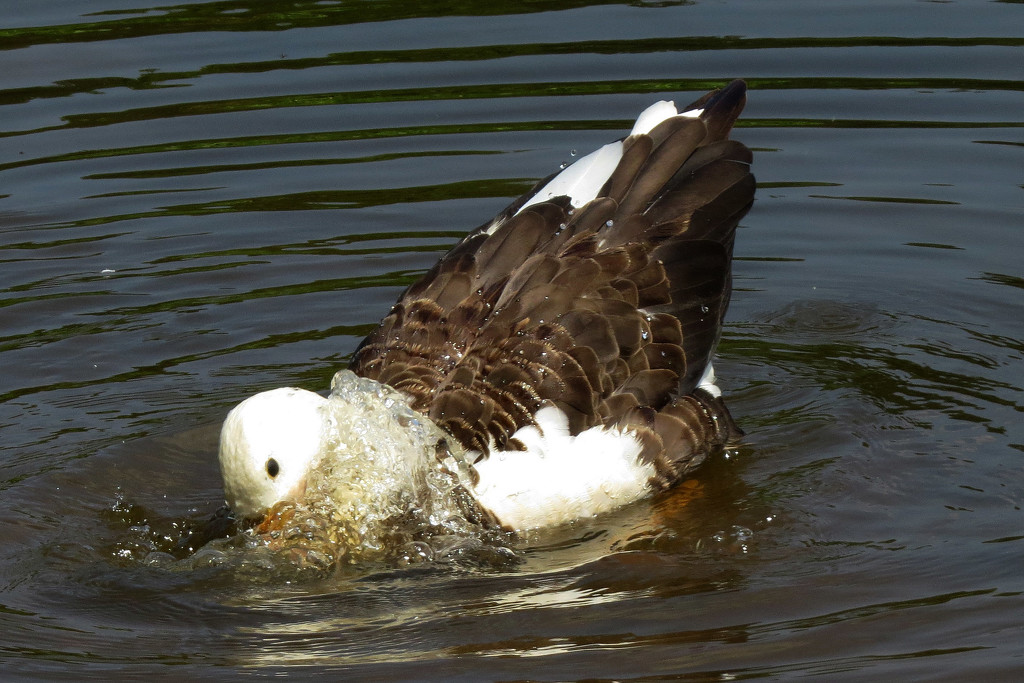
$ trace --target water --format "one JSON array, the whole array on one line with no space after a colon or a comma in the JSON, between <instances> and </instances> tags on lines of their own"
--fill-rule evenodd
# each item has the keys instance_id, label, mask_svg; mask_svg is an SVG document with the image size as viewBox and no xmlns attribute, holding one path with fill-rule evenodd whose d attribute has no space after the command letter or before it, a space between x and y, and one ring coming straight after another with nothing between
<instances>
[{"instance_id":1,"label":"water","mask_svg":"<svg viewBox=\"0 0 1024 683\"><path fill-rule=\"evenodd\" d=\"M29 3L7 0L0 81L0 523L0 655L5 679L229 678L292 672L362 679L719 679L816 676L845 680L1015 678L1024 672L1024 520L1021 224L1024 154L1021 10L1012 2L814 4L800 1L528 5L325 2L217 2L155 7L99 2ZM694 480L662 497L520 542L517 562L477 555L462 563L366 564L330 576L286 575L273 565L222 563L227 524L211 521L222 502L215 455L217 424L229 407L252 392L286 384L321 390L402 289L460 237L559 165L617 136L650 101L669 96L682 102L733 77L747 78L752 92L735 136L754 149L759 198L737 235L734 298L716 368L732 411L749 436L736 452L708 463Z\"/></svg>"}]
</instances>

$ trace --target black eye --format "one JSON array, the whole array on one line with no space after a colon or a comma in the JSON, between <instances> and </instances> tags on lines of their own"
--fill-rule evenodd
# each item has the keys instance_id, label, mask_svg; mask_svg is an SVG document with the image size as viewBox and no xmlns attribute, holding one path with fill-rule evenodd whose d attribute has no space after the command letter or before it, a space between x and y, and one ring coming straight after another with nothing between
<instances>
[{"instance_id":1,"label":"black eye","mask_svg":"<svg viewBox=\"0 0 1024 683\"><path fill-rule=\"evenodd\" d=\"M280 468L279 463L273 458L269 458L266 463L266 470L268 474L271 478L275 478L279 474Z\"/></svg>"}]
</instances>

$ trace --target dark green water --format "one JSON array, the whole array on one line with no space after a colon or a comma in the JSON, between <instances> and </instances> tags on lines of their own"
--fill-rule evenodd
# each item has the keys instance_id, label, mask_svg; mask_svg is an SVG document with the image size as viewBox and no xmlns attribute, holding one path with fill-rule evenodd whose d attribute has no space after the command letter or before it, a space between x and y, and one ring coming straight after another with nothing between
<instances>
[{"instance_id":1,"label":"dark green water","mask_svg":"<svg viewBox=\"0 0 1024 683\"><path fill-rule=\"evenodd\" d=\"M792 0L652 3L213 2L154 7L94 0L53 3L0 0L0 525L0 678L223 680L284 674L352 679L541 680L717 680L812 677L834 680L1013 680L1024 674L1024 236L1024 10L1016 1L817 3ZM716 369L733 413L748 435L738 452L707 464L693 485L601 518L522 541L519 564L363 566L315 579L209 562L198 536L222 502L215 455L218 424L229 406L256 391L286 384L321 390L404 287L464 234L565 161L623 134L636 114L655 99L683 102L736 76L750 84L747 110L733 135L754 149L759 198L738 232L733 300Z\"/></svg>"}]
</instances>

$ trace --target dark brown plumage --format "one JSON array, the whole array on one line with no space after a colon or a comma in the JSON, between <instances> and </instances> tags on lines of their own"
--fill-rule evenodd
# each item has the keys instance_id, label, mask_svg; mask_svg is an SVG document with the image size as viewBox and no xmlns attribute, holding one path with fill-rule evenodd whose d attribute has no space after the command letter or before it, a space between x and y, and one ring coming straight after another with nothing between
<instances>
[{"instance_id":1,"label":"dark brown plumage","mask_svg":"<svg viewBox=\"0 0 1024 683\"><path fill-rule=\"evenodd\" d=\"M466 447L486 457L490 449L513 450L520 446L512 437L548 401L567 413L572 434L597 425L628 427L644 443L641 458L656 465L655 487L669 486L703 460L708 451L739 434L722 400L697 387L717 345L731 292L731 260L735 228L754 200L750 150L726 137L745 102L745 84L738 80L685 108L705 108L700 118L669 118L645 134L625 138L621 160L595 199L574 210L565 196L521 208L550 178L502 212L495 220L473 231L402 295L382 324L358 348L349 367L358 374L383 382L413 397L412 406L427 415Z\"/></svg>"}]
</instances>

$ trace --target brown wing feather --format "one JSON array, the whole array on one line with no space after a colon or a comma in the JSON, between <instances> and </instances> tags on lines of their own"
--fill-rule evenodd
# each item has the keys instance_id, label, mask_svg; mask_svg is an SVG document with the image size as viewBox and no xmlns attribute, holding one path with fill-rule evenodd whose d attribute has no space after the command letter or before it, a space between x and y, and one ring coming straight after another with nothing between
<instances>
[{"instance_id":1,"label":"brown wing feather","mask_svg":"<svg viewBox=\"0 0 1024 683\"><path fill-rule=\"evenodd\" d=\"M745 100L743 82L736 82L695 102L706 110L700 119L667 119L648 134L626 138L622 159L595 200L574 211L564 196L517 211L531 196L523 196L490 223L474 231L405 292L381 324L356 351L350 366L356 373L382 381L410 395L415 408L427 414L466 447L487 454L489 447L517 449L512 436L547 401L566 412L573 434L600 423L634 429L645 445L642 457L657 464L660 483L667 485L701 461L709 448L738 433L723 403L695 387L716 346L731 290L730 263L735 226L753 202L754 182L749 170L750 153L742 144L725 139Z\"/></svg>"}]
</instances>

